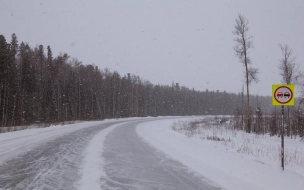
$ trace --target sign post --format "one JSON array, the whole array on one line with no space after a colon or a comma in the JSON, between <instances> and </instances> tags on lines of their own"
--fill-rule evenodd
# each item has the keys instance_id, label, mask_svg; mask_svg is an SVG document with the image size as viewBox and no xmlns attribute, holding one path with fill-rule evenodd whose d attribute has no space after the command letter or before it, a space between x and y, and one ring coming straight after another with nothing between
<instances>
[{"instance_id":1,"label":"sign post","mask_svg":"<svg viewBox=\"0 0 304 190\"><path fill-rule=\"evenodd\" d=\"M282 122L281 127L281 165L284 172L284 107L282 104L282 109L281 124Z\"/></svg>"},{"instance_id":2,"label":"sign post","mask_svg":"<svg viewBox=\"0 0 304 190\"><path fill-rule=\"evenodd\" d=\"M294 85L277 84L273 84L275 85L272 85L272 105L275 106L282 106L281 126L281 163L283 171L284 171L284 106L294 106Z\"/></svg>"}]
</instances>

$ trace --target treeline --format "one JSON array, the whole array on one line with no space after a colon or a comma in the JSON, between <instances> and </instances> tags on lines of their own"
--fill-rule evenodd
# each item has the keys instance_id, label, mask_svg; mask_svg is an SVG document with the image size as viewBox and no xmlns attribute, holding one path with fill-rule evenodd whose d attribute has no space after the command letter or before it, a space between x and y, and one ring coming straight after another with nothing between
<instances>
[{"instance_id":1,"label":"treeline","mask_svg":"<svg viewBox=\"0 0 304 190\"><path fill-rule=\"evenodd\" d=\"M249 121L250 127L251 125L251 130L246 132L252 132L258 134L268 134L271 136L278 135L280 136L282 132L282 106L271 106L269 111L265 111L258 105L262 105L258 103L255 110L251 109ZM284 108L284 135L292 138L297 136L304 137L304 120L303 103L304 99L299 100L297 97L295 100L295 106L287 107L286 105ZM234 128L237 129L246 131L245 126L245 115L247 115L244 104L242 110L242 106L235 109L234 114ZM266 98L260 103L267 104L271 101L270 97ZM255 97L257 101L262 98Z\"/></svg>"},{"instance_id":2,"label":"treeline","mask_svg":"<svg viewBox=\"0 0 304 190\"><path fill-rule=\"evenodd\" d=\"M251 128L251 132L258 134L268 134L271 136L277 135L280 136L282 132L281 127L282 129L282 114L281 107L273 108L272 112L268 113L268 114L263 112L259 109L258 109L251 113L250 122ZM299 136L300 137L304 137L304 116L302 111L298 109L292 108L288 111L285 107L284 114L284 136L292 138ZM236 110L234 114L234 129L244 130L245 124L245 117L240 110Z\"/></svg>"},{"instance_id":3,"label":"treeline","mask_svg":"<svg viewBox=\"0 0 304 190\"><path fill-rule=\"evenodd\" d=\"M218 114L223 115L232 115L237 107L242 107L242 98L241 94L237 94L215 91L199 91L181 86L177 83L172 83L172 85L155 85L134 75L130 74L122 76L116 71L112 72L107 69L102 70L93 65L85 65L76 59L70 57L66 54L60 54L54 58L50 45L45 49L42 44L33 48L26 43L22 42L18 44L17 36L13 33L9 44L3 35L0 35L0 126L7 126L25 125L33 123L50 123L75 120L95 120L109 118L156 116L189 115L214 115ZM267 113L271 108L269 97L257 97L253 96L251 101L253 109L259 105Z\"/></svg>"}]
</instances>

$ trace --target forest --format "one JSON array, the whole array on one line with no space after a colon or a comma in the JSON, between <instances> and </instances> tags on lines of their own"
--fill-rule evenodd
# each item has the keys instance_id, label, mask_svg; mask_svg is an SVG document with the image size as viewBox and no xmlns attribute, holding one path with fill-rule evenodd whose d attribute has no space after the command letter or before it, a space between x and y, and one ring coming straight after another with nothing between
<instances>
[{"instance_id":1,"label":"forest","mask_svg":"<svg viewBox=\"0 0 304 190\"><path fill-rule=\"evenodd\" d=\"M243 91L237 94L216 90L210 90L200 91L186 87L174 82L170 85L153 84L148 81L130 73L122 75L115 71L111 71L107 68L101 69L91 64L84 64L80 61L64 53L54 57L50 46L37 45L33 47L26 43L22 42L18 44L17 36L13 33L9 42L0 34L0 126L4 127L24 125L80 120L100 120L110 118L135 117L158 116L216 115L234 115L239 118L244 112L245 101ZM257 109L265 115L272 113L274 109L271 104L271 97L251 95L250 99L251 115L255 115Z\"/></svg>"}]
</instances>

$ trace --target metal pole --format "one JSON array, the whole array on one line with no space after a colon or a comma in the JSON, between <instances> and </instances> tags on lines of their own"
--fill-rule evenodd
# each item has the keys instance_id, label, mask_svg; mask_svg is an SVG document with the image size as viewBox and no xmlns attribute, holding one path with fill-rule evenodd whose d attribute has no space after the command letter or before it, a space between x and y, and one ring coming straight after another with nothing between
<instances>
[{"instance_id":1,"label":"metal pole","mask_svg":"<svg viewBox=\"0 0 304 190\"><path fill-rule=\"evenodd\" d=\"M281 160L283 172L284 170L284 107L282 104L282 116L281 121L282 119L281 130Z\"/></svg>"}]
</instances>

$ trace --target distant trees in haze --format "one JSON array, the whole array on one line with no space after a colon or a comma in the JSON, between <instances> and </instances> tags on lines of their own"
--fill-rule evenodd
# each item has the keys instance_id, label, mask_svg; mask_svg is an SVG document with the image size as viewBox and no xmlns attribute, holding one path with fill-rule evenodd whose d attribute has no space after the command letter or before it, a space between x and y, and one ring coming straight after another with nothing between
<instances>
[{"instance_id":1,"label":"distant trees in haze","mask_svg":"<svg viewBox=\"0 0 304 190\"><path fill-rule=\"evenodd\" d=\"M39 45L33 48L24 42L18 43L17 36L13 34L10 42L7 42L3 35L0 35L0 127L9 126L49 123L78 120L97 120L111 118L156 116L214 115L235 115L236 129L243 129L241 116L243 112L243 93L238 94L211 90L200 91L182 86L178 83L167 85L153 84L135 75L129 73L125 75L106 69L101 69L94 65L86 65L64 53L54 57L50 46ZM260 133L270 132L274 136L280 127L277 120L279 111L271 106L271 97L249 95L250 101L249 111L250 117L251 132ZM290 119L290 134L304 136L304 118L303 113L292 109ZM300 105L299 100L296 99L296 105Z\"/></svg>"},{"instance_id":2,"label":"distant trees in haze","mask_svg":"<svg viewBox=\"0 0 304 190\"><path fill-rule=\"evenodd\" d=\"M113 72L107 69L102 70L93 65L86 65L74 58L70 58L67 54L53 55L51 47L47 46L39 45L33 48L26 43L22 42L18 45L18 40L15 34L13 34L10 42L7 42L3 35L0 35L0 126L4 126L27 125L33 123L50 123L75 120L95 120L109 118L159 116L188 115L220 115L233 114L236 107L241 107L241 95L239 94L215 91L199 91L182 86L177 83L172 83L172 85L155 85L137 76L130 74L122 75L115 71ZM270 110L269 97L260 97L261 101L265 102L261 109L265 110Z\"/></svg>"}]
</instances>

